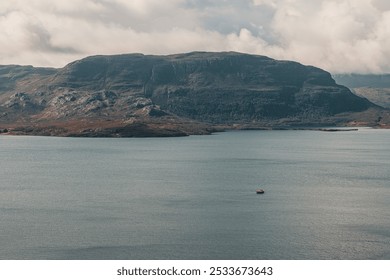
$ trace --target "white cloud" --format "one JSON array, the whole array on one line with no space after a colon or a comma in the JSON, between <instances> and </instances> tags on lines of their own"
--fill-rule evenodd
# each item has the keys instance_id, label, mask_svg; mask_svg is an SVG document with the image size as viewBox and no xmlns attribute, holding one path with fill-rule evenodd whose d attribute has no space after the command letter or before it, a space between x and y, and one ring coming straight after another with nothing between
<instances>
[{"instance_id":1,"label":"white cloud","mask_svg":"<svg viewBox=\"0 0 390 280\"><path fill-rule=\"evenodd\" d=\"M270 6L274 8L276 8L279 1L277 0L253 0L253 4L256 6L266 5Z\"/></svg>"},{"instance_id":2,"label":"white cloud","mask_svg":"<svg viewBox=\"0 0 390 280\"><path fill-rule=\"evenodd\" d=\"M383 51L388 49L388 39L384 36L378 36L379 30L388 30L390 26L382 17L386 14L376 9L369 0L352 1L311 1L312 5L304 5L304 0L298 0L293 2L286 1L279 6L273 19L273 30L277 33L283 45L283 56L301 61L304 63L317 65L333 72L376 72L389 71L390 69L387 63L389 57L385 56Z\"/></svg>"},{"instance_id":3,"label":"white cloud","mask_svg":"<svg viewBox=\"0 0 390 280\"><path fill-rule=\"evenodd\" d=\"M4 0L0 2L0 64L30 64L38 66L53 66L60 67L73 60L95 54L109 54L139 52L150 54L165 54L201 50L218 51L231 50L271 56L277 59L295 60L320 67L333 72L390 72L390 2L386 0L254 0L233 1L219 0L214 1L204 0L172 0L166 1L152 0Z\"/></svg>"}]
</instances>

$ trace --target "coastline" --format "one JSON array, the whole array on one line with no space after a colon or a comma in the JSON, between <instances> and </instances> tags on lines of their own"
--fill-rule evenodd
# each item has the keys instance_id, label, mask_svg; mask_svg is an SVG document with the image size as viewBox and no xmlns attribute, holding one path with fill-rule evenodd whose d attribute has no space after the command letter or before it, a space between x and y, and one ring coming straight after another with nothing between
<instances>
[{"instance_id":1,"label":"coastline","mask_svg":"<svg viewBox=\"0 0 390 280\"><path fill-rule=\"evenodd\" d=\"M10 126L7 128L0 128L0 136L42 136L65 137L103 138L124 138L175 137L183 137L193 135L210 135L217 132L254 130L258 131L263 130L305 130L327 132L346 132L357 131L362 127L368 127L374 129L390 129L390 125L367 125L369 124L349 125L321 124L288 126L284 125L278 126L267 126L248 124L241 124L217 125L193 123L189 126L186 124L166 124L135 123L121 126L115 125L102 126L100 127L95 125L78 129L71 129L72 125L56 126L51 125L45 126L46 125Z\"/></svg>"}]
</instances>

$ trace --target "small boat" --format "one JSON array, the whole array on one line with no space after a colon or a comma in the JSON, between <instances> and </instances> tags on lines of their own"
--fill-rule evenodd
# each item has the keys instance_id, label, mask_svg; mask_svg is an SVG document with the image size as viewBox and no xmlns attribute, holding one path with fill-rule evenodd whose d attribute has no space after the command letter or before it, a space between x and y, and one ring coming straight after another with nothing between
<instances>
[{"instance_id":1,"label":"small boat","mask_svg":"<svg viewBox=\"0 0 390 280\"><path fill-rule=\"evenodd\" d=\"M258 194L264 194L265 191L262 189L257 189L256 192Z\"/></svg>"}]
</instances>

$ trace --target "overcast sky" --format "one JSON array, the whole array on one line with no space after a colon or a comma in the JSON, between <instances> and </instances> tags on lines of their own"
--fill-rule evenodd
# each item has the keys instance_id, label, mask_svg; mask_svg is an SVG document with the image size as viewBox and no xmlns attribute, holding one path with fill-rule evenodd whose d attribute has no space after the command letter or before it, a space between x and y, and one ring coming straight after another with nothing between
<instances>
[{"instance_id":1,"label":"overcast sky","mask_svg":"<svg viewBox=\"0 0 390 280\"><path fill-rule=\"evenodd\" d=\"M368 73L390 73L390 0L213 0L25 0L0 0L0 64L14 64L61 67L74 60L96 54L142 53L147 54L170 54L201 50L206 51L235 51L265 55L278 59L295 60L305 64L314 65L335 73L351 72Z\"/></svg>"}]
</instances>

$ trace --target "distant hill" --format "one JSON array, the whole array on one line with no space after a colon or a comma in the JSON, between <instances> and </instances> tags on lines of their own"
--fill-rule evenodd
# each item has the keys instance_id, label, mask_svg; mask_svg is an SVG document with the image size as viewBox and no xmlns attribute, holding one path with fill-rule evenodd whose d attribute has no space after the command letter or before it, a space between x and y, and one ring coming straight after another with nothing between
<instances>
[{"instance_id":1,"label":"distant hill","mask_svg":"<svg viewBox=\"0 0 390 280\"><path fill-rule=\"evenodd\" d=\"M231 52L214 53L206 52L194 52L185 54L161 56L134 54L89 57L71 63L61 69L45 68L35 68L31 66L0 66L0 128L5 128L13 133L26 134L79 136L173 136L193 134L202 134L229 127L250 128L272 128L323 125L340 125L351 124L382 125L387 119L388 111L381 109L364 98L356 96L346 87L336 84L329 73L315 67L302 65L296 62L275 60L267 57Z\"/></svg>"},{"instance_id":2,"label":"distant hill","mask_svg":"<svg viewBox=\"0 0 390 280\"><path fill-rule=\"evenodd\" d=\"M346 74L341 74L339 75L334 75L334 79L340 84L342 84L350 88L353 92L359 96L364 97L376 104L386 108L390 108L390 74L376 75Z\"/></svg>"}]
</instances>

